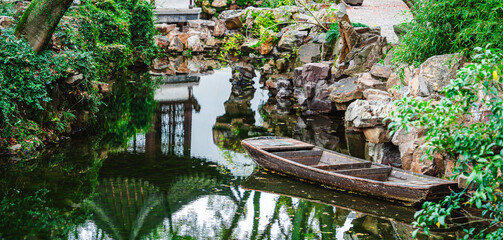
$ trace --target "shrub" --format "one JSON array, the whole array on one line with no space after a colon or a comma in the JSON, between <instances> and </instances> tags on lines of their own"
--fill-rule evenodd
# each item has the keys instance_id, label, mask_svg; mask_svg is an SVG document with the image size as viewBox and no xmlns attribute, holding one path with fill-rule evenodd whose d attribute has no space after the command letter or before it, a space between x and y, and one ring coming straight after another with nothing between
<instances>
[{"instance_id":1,"label":"shrub","mask_svg":"<svg viewBox=\"0 0 503 240\"><path fill-rule=\"evenodd\" d=\"M405 63L417 66L423 62L428 58L435 55L460 52L467 52L474 47L484 47L489 43L493 44L493 47L499 48L503 48L503 43L500 32L503 32L503 1L499 0L417 0L412 10L415 17L410 23L408 27L409 31L405 35L402 40L403 44L398 47L394 59L394 63Z\"/></svg>"},{"instance_id":2,"label":"shrub","mask_svg":"<svg viewBox=\"0 0 503 240\"><path fill-rule=\"evenodd\" d=\"M23 143L33 135L37 134L37 127L50 126L51 122L58 123L61 117L47 112L50 108L68 109L73 105L84 106L92 111L97 111L98 100L89 80L94 80L94 65L90 53L70 51L57 53L49 51L45 51L39 54L34 52L28 42L24 40L18 40L14 35L13 29L0 29L0 118L0 138L15 138L17 142ZM69 76L74 72L80 72L88 80L76 85L60 84L59 89L55 86L60 80ZM49 102L56 89L67 101L61 102L59 106Z\"/></svg>"},{"instance_id":3,"label":"shrub","mask_svg":"<svg viewBox=\"0 0 503 240\"><path fill-rule=\"evenodd\" d=\"M411 126L422 127L426 128L425 143L422 147L427 151L425 157L431 157L436 153L441 153L456 161L456 165L453 169L453 178L462 175L468 177L468 184L474 184L478 186L471 196L467 200L463 199L462 194L452 194L439 203L425 202L423 209L416 214L416 226L423 227L426 233L430 225L444 225L446 217L450 216L453 210L458 209L465 205L474 206L482 210L482 216L491 219L490 226L480 231L473 229L466 229L467 234L465 238L490 239L499 239L503 233L503 194L500 189L503 184L501 173L503 169L503 135L501 131L503 124L503 51L498 49L487 49L475 48L477 54L473 56L474 63L458 71L458 76L444 89L445 97L438 102L428 101L407 97L397 102L397 111L393 113L394 122L389 125L394 130L402 128L407 129ZM473 165L473 170L469 170Z\"/></svg>"}]
</instances>

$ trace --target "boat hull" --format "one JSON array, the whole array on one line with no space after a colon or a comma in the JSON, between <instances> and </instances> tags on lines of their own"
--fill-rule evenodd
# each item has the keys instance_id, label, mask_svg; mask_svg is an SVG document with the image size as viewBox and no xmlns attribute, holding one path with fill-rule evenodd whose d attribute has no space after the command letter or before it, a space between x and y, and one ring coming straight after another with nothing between
<instances>
[{"instance_id":1,"label":"boat hull","mask_svg":"<svg viewBox=\"0 0 503 240\"><path fill-rule=\"evenodd\" d=\"M399 184L356 177L335 173L297 163L273 154L256 147L244 140L242 144L244 148L256 163L263 168L288 174L295 177L305 179L325 185L333 188L342 189L367 195L374 196L388 200L400 202L406 205L414 205L419 204L425 201L437 200L442 197L457 189L457 184L453 182L423 186L417 186L405 184ZM407 172L407 174L414 174L406 171L394 168L392 171L398 171Z\"/></svg>"}]
</instances>

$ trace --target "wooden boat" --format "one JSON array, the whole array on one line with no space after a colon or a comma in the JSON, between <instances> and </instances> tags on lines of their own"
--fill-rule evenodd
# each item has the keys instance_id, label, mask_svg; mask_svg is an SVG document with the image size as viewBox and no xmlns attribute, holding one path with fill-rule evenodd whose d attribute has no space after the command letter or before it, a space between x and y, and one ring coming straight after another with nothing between
<instances>
[{"instance_id":1,"label":"wooden boat","mask_svg":"<svg viewBox=\"0 0 503 240\"><path fill-rule=\"evenodd\" d=\"M326 185L333 188L343 189L377 197L392 201L397 201L407 205L415 205L427 201L433 201L441 199L453 191L460 191L457 183L439 178L423 175L360 159L318 147L313 145L289 138L277 137L257 137L243 140L242 145L255 162L263 168L285 173L290 175Z\"/></svg>"}]
</instances>

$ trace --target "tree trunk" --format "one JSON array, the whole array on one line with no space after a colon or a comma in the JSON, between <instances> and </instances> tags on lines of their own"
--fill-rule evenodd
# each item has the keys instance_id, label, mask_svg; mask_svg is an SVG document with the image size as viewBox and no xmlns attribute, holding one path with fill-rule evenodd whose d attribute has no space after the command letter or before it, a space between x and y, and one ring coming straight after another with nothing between
<instances>
[{"instance_id":1,"label":"tree trunk","mask_svg":"<svg viewBox=\"0 0 503 240\"><path fill-rule=\"evenodd\" d=\"M51 39L52 35L60 20L71 5L74 0L33 0L27 9L23 14L18 25L17 25L15 33L17 37L24 37L30 44L35 52L40 52L44 50Z\"/></svg>"}]
</instances>

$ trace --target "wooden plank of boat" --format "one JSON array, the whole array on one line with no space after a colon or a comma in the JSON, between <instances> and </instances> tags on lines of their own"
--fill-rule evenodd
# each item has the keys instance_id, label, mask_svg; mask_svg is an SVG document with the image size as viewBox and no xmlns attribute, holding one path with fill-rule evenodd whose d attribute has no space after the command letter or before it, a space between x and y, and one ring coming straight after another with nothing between
<instances>
[{"instance_id":1,"label":"wooden plank of boat","mask_svg":"<svg viewBox=\"0 0 503 240\"><path fill-rule=\"evenodd\" d=\"M398 201L408 205L419 204L426 200L433 201L439 199L453 191L459 191L457 183L433 177L422 175L380 164L374 163L317 147L288 138L278 137L261 137L242 140L242 145L256 163L262 167L324 184L328 186L349 190L394 201Z\"/></svg>"}]
</instances>

